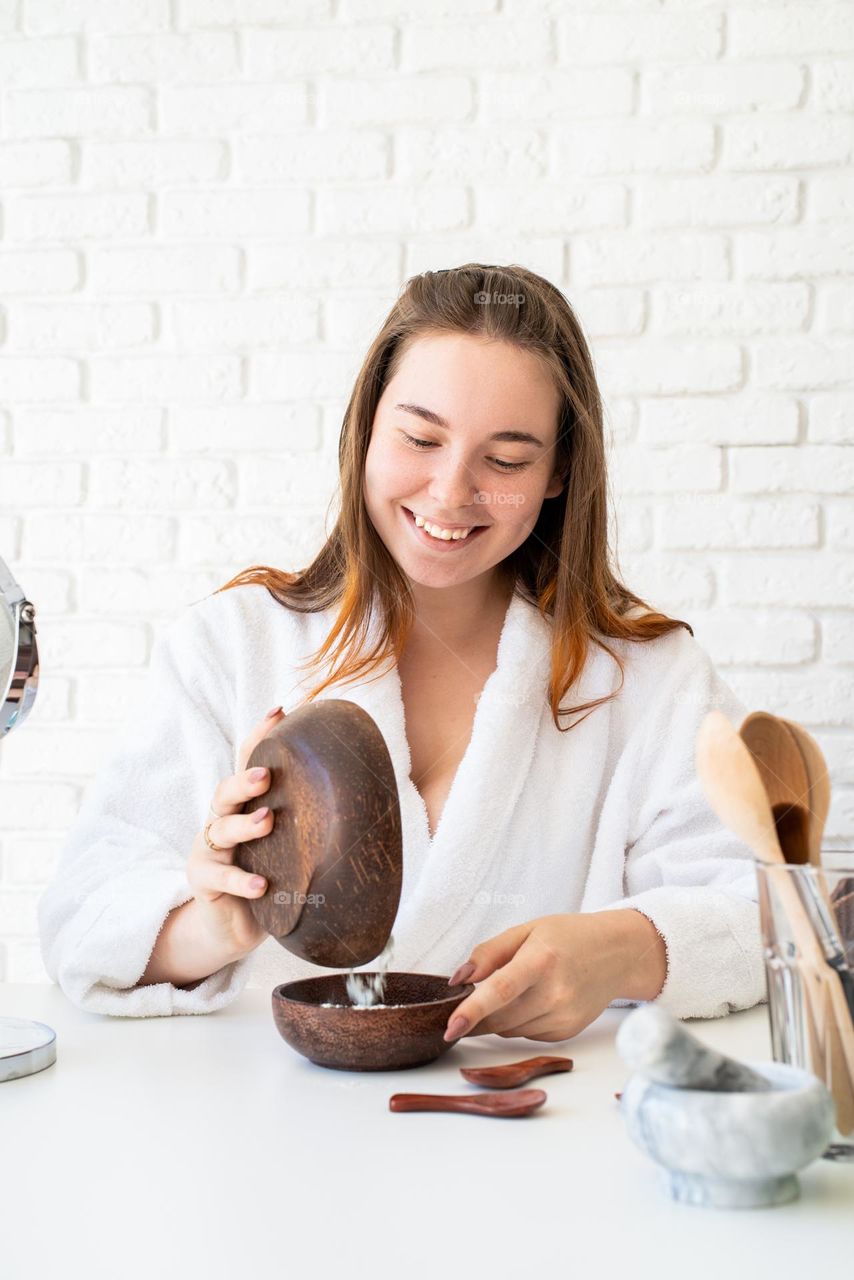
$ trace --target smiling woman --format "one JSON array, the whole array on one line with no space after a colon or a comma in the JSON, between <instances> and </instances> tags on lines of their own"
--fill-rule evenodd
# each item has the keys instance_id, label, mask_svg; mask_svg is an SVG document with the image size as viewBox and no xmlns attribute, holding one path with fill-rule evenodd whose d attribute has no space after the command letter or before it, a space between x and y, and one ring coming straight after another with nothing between
<instances>
[{"instance_id":1,"label":"smiling woman","mask_svg":"<svg viewBox=\"0 0 854 1280\"><path fill-rule=\"evenodd\" d=\"M311 564L297 572L255 565L191 608L157 643L142 716L103 775L65 849L61 873L39 907L47 966L84 1007L115 1013L205 1012L231 1000L250 977L269 985L318 973L267 937L258 953L194 953L184 851L196 846L217 781L233 772L234 751L270 704L292 710L312 699L341 696L359 704L377 721L394 765L403 841L403 885L393 933L399 969L472 979L477 988L460 1003L445 1036L490 1032L552 1041L574 1035L611 1003L657 999L678 1016L713 1016L753 1004L765 994L762 952L750 852L720 826L703 798L692 760L697 728L710 706L740 720L745 711L683 622L655 611L619 580L609 554L603 413L591 355L571 305L552 284L522 267L472 264L408 279L365 357L345 412L339 444L340 510L335 527ZM209 974L189 990L165 976Z\"/></svg>"},{"instance_id":2,"label":"smiling woman","mask_svg":"<svg viewBox=\"0 0 854 1280\"><path fill-rule=\"evenodd\" d=\"M453 609L455 637L473 629L494 595L502 597L501 578L492 571L530 536L545 498L556 496L564 486L555 470L559 399L552 375L539 357L505 340L487 339L477 334L423 334L409 343L378 402L365 467L365 498L368 516L410 581L420 629L439 637L446 631L449 609ZM421 420L430 439L411 436L409 421ZM440 553L459 549L468 552L450 561ZM400 510L413 537L400 535ZM422 403L427 396L441 403L442 413ZM503 458L495 453L503 445Z\"/></svg>"}]
</instances>

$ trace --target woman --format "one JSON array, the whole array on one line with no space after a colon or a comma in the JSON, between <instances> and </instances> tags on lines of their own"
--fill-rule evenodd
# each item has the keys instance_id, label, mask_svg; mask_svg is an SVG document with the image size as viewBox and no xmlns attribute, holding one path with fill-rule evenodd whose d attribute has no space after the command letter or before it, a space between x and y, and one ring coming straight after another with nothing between
<instances>
[{"instance_id":1,"label":"woman","mask_svg":"<svg viewBox=\"0 0 854 1280\"><path fill-rule=\"evenodd\" d=\"M526 269L472 265L410 278L368 352L346 411L340 441L341 508L335 528L311 565L300 574L254 566L187 611L159 637L138 715L85 801L39 913L45 965L73 1001L93 1011L129 1015L207 1012L231 1001L242 988L323 972L261 935L247 901L265 890L232 864L236 845L272 829L273 814L243 815L242 805L270 785L245 770L252 748L290 710L313 697L346 697L368 709L383 733L396 771L404 839L404 884L394 930L393 968L440 973L478 984L457 1010L445 1038L493 1033L554 1042L576 1034L609 1005L656 998L678 1016L718 1016L762 999L765 979L749 850L721 827L703 799L692 763L697 728L712 705L739 722L746 710L717 673L687 624L654 611L619 582L609 563L602 407L588 347L569 304L555 287Z\"/></svg>"}]
</instances>

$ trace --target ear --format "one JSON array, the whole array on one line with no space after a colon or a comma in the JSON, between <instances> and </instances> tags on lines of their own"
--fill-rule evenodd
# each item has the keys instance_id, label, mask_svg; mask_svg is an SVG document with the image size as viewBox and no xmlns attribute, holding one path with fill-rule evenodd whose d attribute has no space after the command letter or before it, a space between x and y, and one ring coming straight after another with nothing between
<instances>
[{"instance_id":1,"label":"ear","mask_svg":"<svg viewBox=\"0 0 854 1280\"><path fill-rule=\"evenodd\" d=\"M564 487L564 481L559 473L555 471L544 494L544 498L552 498L558 496L562 491Z\"/></svg>"}]
</instances>

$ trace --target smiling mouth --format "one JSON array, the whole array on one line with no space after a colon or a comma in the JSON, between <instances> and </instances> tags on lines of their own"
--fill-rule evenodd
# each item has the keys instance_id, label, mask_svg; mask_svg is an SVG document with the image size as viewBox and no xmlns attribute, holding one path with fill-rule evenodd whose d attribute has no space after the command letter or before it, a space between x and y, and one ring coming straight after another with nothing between
<instances>
[{"instance_id":1,"label":"smiling mouth","mask_svg":"<svg viewBox=\"0 0 854 1280\"><path fill-rule=\"evenodd\" d=\"M461 544L469 543L476 539L489 526L482 524L465 526L470 532L464 537L450 538L438 537L431 534L422 526L416 524L415 513L404 505L400 504L407 520L416 535L423 544L435 546L440 549L458 548ZM449 527L436 525L436 527ZM432 526L433 522L427 521Z\"/></svg>"},{"instance_id":2,"label":"smiling mouth","mask_svg":"<svg viewBox=\"0 0 854 1280\"><path fill-rule=\"evenodd\" d=\"M453 531L457 531L465 529L473 530L479 528L486 527L485 523L471 522L468 524L444 524L439 521L433 521L428 518L421 517L434 527L444 528ZM414 518L418 513L402 504L401 504L406 512Z\"/></svg>"}]
</instances>

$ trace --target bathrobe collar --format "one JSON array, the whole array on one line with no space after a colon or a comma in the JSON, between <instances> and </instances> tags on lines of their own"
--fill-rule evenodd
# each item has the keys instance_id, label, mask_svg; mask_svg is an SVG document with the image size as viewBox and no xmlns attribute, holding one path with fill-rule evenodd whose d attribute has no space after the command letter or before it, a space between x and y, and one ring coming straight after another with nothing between
<instances>
[{"instance_id":1,"label":"bathrobe collar","mask_svg":"<svg viewBox=\"0 0 854 1280\"><path fill-rule=\"evenodd\" d=\"M476 909L478 894L491 866L504 850L503 837L530 770L543 710L547 705L551 624L516 592L508 606L499 640L496 668L486 681L476 708L470 741L454 778L434 836L430 837L426 806L410 776L412 764L406 730L400 677L396 662L388 665L383 675L364 683L333 685L323 696L346 698L363 707L373 718L382 732L394 766L403 831L404 871L400 905L394 928L394 968L417 966L457 923L464 912ZM375 604L368 626L369 647L378 637L380 615ZM441 918L444 927L437 935L436 918Z\"/></svg>"}]
</instances>

